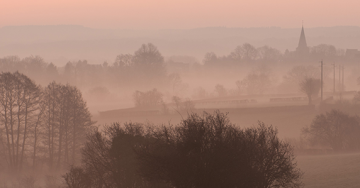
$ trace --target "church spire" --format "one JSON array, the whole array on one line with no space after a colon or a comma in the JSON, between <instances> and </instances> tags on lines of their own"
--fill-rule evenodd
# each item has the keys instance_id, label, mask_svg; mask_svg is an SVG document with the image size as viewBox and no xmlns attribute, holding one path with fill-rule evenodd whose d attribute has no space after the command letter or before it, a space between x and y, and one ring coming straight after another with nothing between
<instances>
[{"instance_id":1,"label":"church spire","mask_svg":"<svg viewBox=\"0 0 360 188\"><path fill-rule=\"evenodd\" d=\"M305 38L304 28L302 24L302 28L299 42L298 46L296 50L299 54L300 55L305 55L309 53L309 49L306 42L306 36Z\"/></svg>"},{"instance_id":2,"label":"church spire","mask_svg":"<svg viewBox=\"0 0 360 188\"><path fill-rule=\"evenodd\" d=\"M304 31L304 27L302 25L302 27L299 43L298 48L307 48L306 38L305 35Z\"/></svg>"}]
</instances>

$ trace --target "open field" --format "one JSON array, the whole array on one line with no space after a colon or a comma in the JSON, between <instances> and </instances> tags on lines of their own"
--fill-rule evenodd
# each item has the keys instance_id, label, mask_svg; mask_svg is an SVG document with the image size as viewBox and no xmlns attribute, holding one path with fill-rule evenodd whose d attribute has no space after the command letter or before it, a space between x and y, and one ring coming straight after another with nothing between
<instances>
[{"instance_id":1,"label":"open field","mask_svg":"<svg viewBox=\"0 0 360 188\"><path fill-rule=\"evenodd\" d=\"M313 106L302 105L304 106L281 106L275 107L253 108L226 108L218 109L222 112L227 113L231 122L239 126L246 127L257 125L258 121L261 121L268 125L272 124L274 126L278 128L280 137L284 138L289 137L299 137L302 127L309 125L313 118L320 112ZM187 114L186 112L180 113L175 112L167 115L162 114L155 111L141 111L133 109L125 109L121 110L109 111L98 116L94 117L98 124L109 124L114 122L118 122L122 123L127 122L137 122L144 123L149 122L155 124L176 124L180 122L181 118L186 118ZM192 111L200 114L204 111L212 113L216 109L212 109L199 109Z\"/></svg>"},{"instance_id":2,"label":"open field","mask_svg":"<svg viewBox=\"0 0 360 188\"><path fill-rule=\"evenodd\" d=\"M299 156L295 159L297 159L298 167L304 172L303 181L306 188L331 188L329 187L338 188L351 188L360 187L360 153L355 153L353 154L324 155L308 156Z\"/></svg>"}]
</instances>

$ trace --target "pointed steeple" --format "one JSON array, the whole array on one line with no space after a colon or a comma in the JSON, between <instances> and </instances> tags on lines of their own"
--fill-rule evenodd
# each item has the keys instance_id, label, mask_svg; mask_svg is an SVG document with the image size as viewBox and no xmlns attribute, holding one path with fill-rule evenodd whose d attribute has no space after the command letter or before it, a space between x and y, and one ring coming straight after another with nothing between
<instances>
[{"instance_id":1,"label":"pointed steeple","mask_svg":"<svg viewBox=\"0 0 360 188\"><path fill-rule=\"evenodd\" d=\"M299 55L303 56L308 54L309 53L309 49L306 42L306 39L304 31L304 27L302 25L302 28L299 42L298 46L296 50L297 51Z\"/></svg>"},{"instance_id":2,"label":"pointed steeple","mask_svg":"<svg viewBox=\"0 0 360 188\"><path fill-rule=\"evenodd\" d=\"M298 48L305 48L303 47L307 48L306 38L305 37L304 28L302 27L300 38Z\"/></svg>"}]
</instances>

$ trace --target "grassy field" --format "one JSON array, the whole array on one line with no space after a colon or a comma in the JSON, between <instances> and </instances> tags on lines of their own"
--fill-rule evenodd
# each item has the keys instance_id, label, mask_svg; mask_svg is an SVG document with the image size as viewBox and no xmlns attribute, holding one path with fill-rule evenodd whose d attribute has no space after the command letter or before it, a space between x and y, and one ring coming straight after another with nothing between
<instances>
[{"instance_id":1,"label":"grassy field","mask_svg":"<svg viewBox=\"0 0 360 188\"><path fill-rule=\"evenodd\" d=\"M295 159L297 159L298 167L304 172L303 181L306 188L331 188L329 187L338 188L345 188L360 187L360 153L354 153L356 154L330 155L304 156L299 156Z\"/></svg>"},{"instance_id":2,"label":"grassy field","mask_svg":"<svg viewBox=\"0 0 360 188\"><path fill-rule=\"evenodd\" d=\"M272 124L273 126L278 128L280 137L285 138L289 137L298 138L300 135L302 127L309 125L314 117L319 113L314 106L306 106L282 106L276 107L254 108L222 108L220 111L228 114L230 121L238 126L245 127L253 126L257 125L258 121L261 121L268 125ZM187 112L181 114L175 113L167 115L148 113L150 114L142 113L125 114L130 110L125 111L121 110L117 111L109 112L107 116L100 117L100 116L94 118L100 124L108 124L114 122L118 122L122 123L127 122L150 122L156 124L176 124L180 122L182 118L187 118ZM212 113L217 109L198 109L193 111L201 115L204 111Z\"/></svg>"}]
</instances>

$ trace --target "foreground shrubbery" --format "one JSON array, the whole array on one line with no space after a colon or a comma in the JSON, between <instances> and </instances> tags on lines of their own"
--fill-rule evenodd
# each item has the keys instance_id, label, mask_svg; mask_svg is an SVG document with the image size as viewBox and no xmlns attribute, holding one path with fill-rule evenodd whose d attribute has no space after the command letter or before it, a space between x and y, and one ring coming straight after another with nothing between
<instances>
[{"instance_id":1,"label":"foreground shrubbery","mask_svg":"<svg viewBox=\"0 0 360 188\"><path fill-rule=\"evenodd\" d=\"M289 144L278 139L277 130L260 122L258 127L242 129L230 123L226 115L219 112L212 114L205 113L201 115L193 114L176 126L163 126L157 127L131 123L122 125L116 123L107 127L102 131L96 131L89 135L87 143L83 151L83 164L79 167L73 167L64 177L66 183L69 188L90 187L190 187L198 188L225 187L300 187L301 172L296 167L295 159Z\"/></svg>"}]
</instances>

